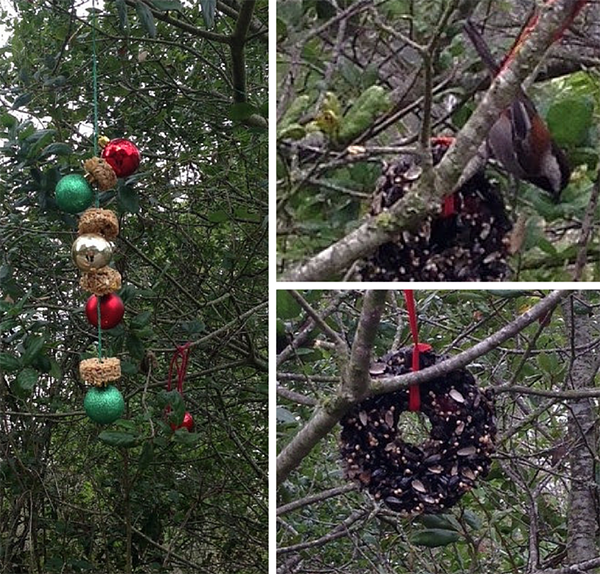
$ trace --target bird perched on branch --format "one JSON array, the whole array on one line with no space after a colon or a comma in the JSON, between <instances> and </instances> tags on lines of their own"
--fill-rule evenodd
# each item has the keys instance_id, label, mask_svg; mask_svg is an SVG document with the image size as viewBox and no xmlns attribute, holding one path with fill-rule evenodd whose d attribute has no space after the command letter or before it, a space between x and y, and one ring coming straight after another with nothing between
<instances>
[{"instance_id":1,"label":"bird perched on branch","mask_svg":"<svg viewBox=\"0 0 600 574\"><path fill-rule=\"evenodd\" d=\"M530 98L520 89L514 101L501 114L490 130L487 140L489 150L508 172L518 178L529 182L550 193L555 202L559 200L561 192L568 184L571 172L566 156L553 139L544 121L540 116ZM502 67L498 65L484 39L472 22L467 21L464 26L465 31L493 78L500 73L515 50L511 50ZM515 46L521 44L521 35Z\"/></svg>"}]
</instances>

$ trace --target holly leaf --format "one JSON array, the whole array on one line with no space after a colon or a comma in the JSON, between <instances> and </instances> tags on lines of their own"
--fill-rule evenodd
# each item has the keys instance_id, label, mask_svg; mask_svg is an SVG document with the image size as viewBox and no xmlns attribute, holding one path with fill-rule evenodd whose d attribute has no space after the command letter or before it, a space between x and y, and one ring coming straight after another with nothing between
<instances>
[{"instance_id":1,"label":"holly leaf","mask_svg":"<svg viewBox=\"0 0 600 574\"><path fill-rule=\"evenodd\" d=\"M38 374L36 370L28 368L21 371L18 375L16 381L16 394L21 397L25 397L29 395L36 385L38 381Z\"/></svg>"},{"instance_id":2,"label":"holly leaf","mask_svg":"<svg viewBox=\"0 0 600 574\"><path fill-rule=\"evenodd\" d=\"M474 512L470 510L465 510L464 514L464 518L467 524L474 530L480 530L482 526L482 522L480 517Z\"/></svg>"},{"instance_id":3,"label":"holly leaf","mask_svg":"<svg viewBox=\"0 0 600 574\"><path fill-rule=\"evenodd\" d=\"M129 22L128 18L127 7L124 0L116 0L116 4L118 17L119 21L119 26L121 30L127 38L129 32Z\"/></svg>"},{"instance_id":4,"label":"holly leaf","mask_svg":"<svg viewBox=\"0 0 600 574\"><path fill-rule=\"evenodd\" d=\"M147 30L148 34L151 38L156 38L156 27L153 15L149 7L145 4L139 0L138 0L135 5L137 13L143 26Z\"/></svg>"},{"instance_id":5,"label":"holly leaf","mask_svg":"<svg viewBox=\"0 0 600 574\"><path fill-rule=\"evenodd\" d=\"M17 109L28 104L32 99L33 98L33 94L29 93L23 93L14 100L12 107L13 109Z\"/></svg>"},{"instance_id":6,"label":"holly leaf","mask_svg":"<svg viewBox=\"0 0 600 574\"><path fill-rule=\"evenodd\" d=\"M11 372L17 371L21 367L21 363L20 359L11 353L0 353L0 371Z\"/></svg>"},{"instance_id":7,"label":"holly leaf","mask_svg":"<svg viewBox=\"0 0 600 574\"><path fill-rule=\"evenodd\" d=\"M445 546L457 542L460 538L460 534L454 530L450 530L434 528L435 529L428 529L418 532L411 537L411 542L417 546L436 547Z\"/></svg>"},{"instance_id":8,"label":"holly leaf","mask_svg":"<svg viewBox=\"0 0 600 574\"><path fill-rule=\"evenodd\" d=\"M147 441L143 445L138 464L139 470L142 471L146 469L150 464L154 458L154 446L151 441Z\"/></svg>"},{"instance_id":9,"label":"holly leaf","mask_svg":"<svg viewBox=\"0 0 600 574\"><path fill-rule=\"evenodd\" d=\"M43 349L45 342L45 338L42 336L36 336L29 340L25 351L22 358L24 365L30 365L41 352Z\"/></svg>"},{"instance_id":10,"label":"holly leaf","mask_svg":"<svg viewBox=\"0 0 600 574\"><path fill-rule=\"evenodd\" d=\"M155 9L162 11L174 11L183 12L183 6L179 0L152 0L152 4Z\"/></svg>"},{"instance_id":11,"label":"holly leaf","mask_svg":"<svg viewBox=\"0 0 600 574\"><path fill-rule=\"evenodd\" d=\"M98 435L98 439L111 446L125 448L130 448L137 445L138 436L128 433L116 431L103 431Z\"/></svg>"},{"instance_id":12,"label":"holly leaf","mask_svg":"<svg viewBox=\"0 0 600 574\"><path fill-rule=\"evenodd\" d=\"M53 155L61 156L68 155L72 153L72 149L70 145L60 142L50 144L43 149L40 155L40 159Z\"/></svg>"},{"instance_id":13,"label":"holly leaf","mask_svg":"<svg viewBox=\"0 0 600 574\"><path fill-rule=\"evenodd\" d=\"M586 142L589 130L593 125L594 102L591 97L570 97L557 102L552 105L548 111L547 118L548 126L553 136L559 145L570 147L575 147Z\"/></svg>"},{"instance_id":14,"label":"holly leaf","mask_svg":"<svg viewBox=\"0 0 600 574\"><path fill-rule=\"evenodd\" d=\"M140 208L139 197L136 191L132 187L125 185L120 186L118 193L118 200L121 205L125 211L132 213L137 213Z\"/></svg>"},{"instance_id":15,"label":"holly leaf","mask_svg":"<svg viewBox=\"0 0 600 574\"><path fill-rule=\"evenodd\" d=\"M216 0L200 0L201 10L202 8L202 14L205 24L208 29L212 28L214 24L215 13L216 9Z\"/></svg>"},{"instance_id":16,"label":"holly leaf","mask_svg":"<svg viewBox=\"0 0 600 574\"><path fill-rule=\"evenodd\" d=\"M144 357L145 351L144 344L142 340L138 336L134 334L130 334L127 338L126 343L127 348L132 358L140 360Z\"/></svg>"},{"instance_id":17,"label":"holly leaf","mask_svg":"<svg viewBox=\"0 0 600 574\"><path fill-rule=\"evenodd\" d=\"M130 322L130 329L141 329L149 323L152 313L151 311L144 311L133 318Z\"/></svg>"}]
</instances>

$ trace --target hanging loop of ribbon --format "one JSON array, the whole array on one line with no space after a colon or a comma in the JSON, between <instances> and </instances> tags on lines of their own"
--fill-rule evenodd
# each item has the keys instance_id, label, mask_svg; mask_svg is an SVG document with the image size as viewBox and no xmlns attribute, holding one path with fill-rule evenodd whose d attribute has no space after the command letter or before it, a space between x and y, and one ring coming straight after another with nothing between
<instances>
[{"instance_id":1,"label":"hanging loop of ribbon","mask_svg":"<svg viewBox=\"0 0 600 574\"><path fill-rule=\"evenodd\" d=\"M183 383L186 375L189 356L191 349L191 343L188 342L181 346L177 346L176 350L172 357L170 364L167 385L167 391L171 391L172 389L173 372L175 371L177 375L177 390L183 398ZM170 406L167 406L167 413L171 411Z\"/></svg>"},{"instance_id":2,"label":"hanging loop of ribbon","mask_svg":"<svg viewBox=\"0 0 600 574\"><path fill-rule=\"evenodd\" d=\"M414 294L413 290L404 290L404 296L405 298L411 333L413 339L412 370L414 373L420 369L420 361L419 356L420 352L425 352L432 349L431 345L424 343L419 343L417 317L414 299ZM419 385L411 385L409 389L409 410L415 412L420 410L421 401L420 400L420 390Z\"/></svg>"}]
</instances>

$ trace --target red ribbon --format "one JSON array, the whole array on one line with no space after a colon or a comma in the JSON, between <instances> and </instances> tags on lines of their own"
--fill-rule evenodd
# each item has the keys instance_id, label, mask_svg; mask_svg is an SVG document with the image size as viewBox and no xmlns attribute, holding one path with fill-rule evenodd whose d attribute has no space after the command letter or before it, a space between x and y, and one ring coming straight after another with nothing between
<instances>
[{"instance_id":1,"label":"red ribbon","mask_svg":"<svg viewBox=\"0 0 600 574\"><path fill-rule=\"evenodd\" d=\"M446 218L451 216L457 213L456 202L456 197L454 193L444 198L442 213L442 218ZM451 146L455 139L453 136L433 136L430 141L432 145L437 145L442 146L447 149Z\"/></svg>"},{"instance_id":2,"label":"red ribbon","mask_svg":"<svg viewBox=\"0 0 600 574\"><path fill-rule=\"evenodd\" d=\"M169 370L167 386L167 390L171 392L172 386L172 376L175 368L177 375L177 389L183 398L183 384L186 374L190 351L190 341L182 346L178 346L171 360ZM167 406L167 413L171 411L170 406Z\"/></svg>"},{"instance_id":3,"label":"red ribbon","mask_svg":"<svg viewBox=\"0 0 600 574\"><path fill-rule=\"evenodd\" d=\"M405 298L411 332L414 343L412 358L412 371L416 373L420 368L419 356L420 352L430 351L432 347L428 344L424 343L419 343L418 338L418 331L417 318L414 299L414 294L413 290L404 290L404 296ZM409 389L409 410L414 412L420 410L420 390L419 385L411 385Z\"/></svg>"},{"instance_id":4,"label":"red ribbon","mask_svg":"<svg viewBox=\"0 0 600 574\"><path fill-rule=\"evenodd\" d=\"M450 195L445 197L444 200L442 213L442 217L445 218L449 217L457 213L455 199L455 195L454 193Z\"/></svg>"}]
</instances>

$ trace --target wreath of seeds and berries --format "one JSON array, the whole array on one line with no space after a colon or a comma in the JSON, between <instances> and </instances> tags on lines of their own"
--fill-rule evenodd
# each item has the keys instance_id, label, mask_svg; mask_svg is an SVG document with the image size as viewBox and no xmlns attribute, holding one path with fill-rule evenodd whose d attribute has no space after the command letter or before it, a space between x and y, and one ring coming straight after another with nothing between
<instances>
[{"instance_id":1,"label":"wreath of seeds and berries","mask_svg":"<svg viewBox=\"0 0 600 574\"><path fill-rule=\"evenodd\" d=\"M371 397L358 404L342 419L341 452L346 478L355 481L376 499L384 502L391 510L407 515L442 512L456 504L463 495L475 486L477 478L486 476L489 472L496 434L493 393L491 389L479 390L473 377L466 369L460 369L421 385L421 410L431 423L431 429L428 439L418 445L403 441L399 425L400 414L408 409L409 389ZM412 347L388 354L371 367L372 377L400 375L411 371ZM420 367L425 368L441 360L431 351L420 354Z\"/></svg>"}]
</instances>

